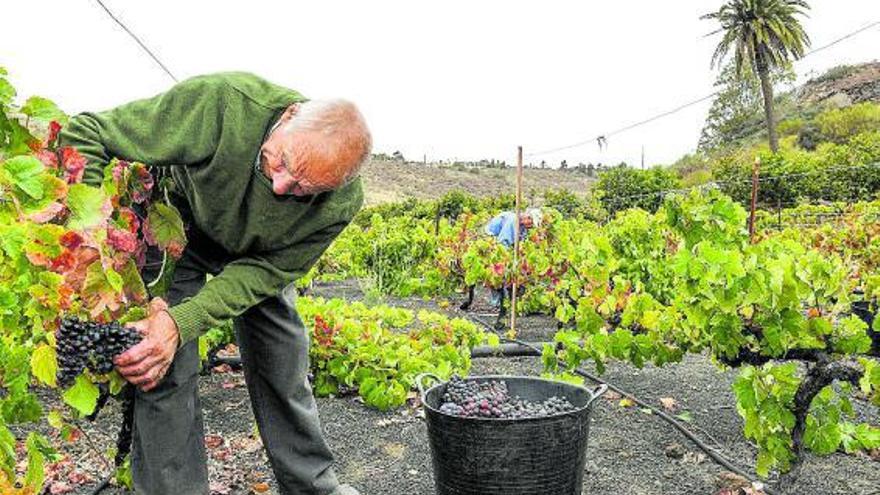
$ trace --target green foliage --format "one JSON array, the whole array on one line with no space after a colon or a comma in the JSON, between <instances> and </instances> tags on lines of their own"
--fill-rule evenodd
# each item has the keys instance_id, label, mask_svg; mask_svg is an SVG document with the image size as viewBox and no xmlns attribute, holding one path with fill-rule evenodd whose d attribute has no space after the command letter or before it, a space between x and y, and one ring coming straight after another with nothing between
<instances>
[{"instance_id":1,"label":"green foliage","mask_svg":"<svg viewBox=\"0 0 880 495\"><path fill-rule=\"evenodd\" d=\"M592 190L584 199L565 189L559 189L557 190L548 190L543 193L543 207L548 208L552 208L559 212L565 218L595 221L600 221L607 218L607 212L604 211L600 202Z\"/></svg>"},{"instance_id":2,"label":"green foliage","mask_svg":"<svg viewBox=\"0 0 880 495\"><path fill-rule=\"evenodd\" d=\"M61 458L52 447L44 436L34 432L30 432L25 442L21 445L4 424L0 421L0 493L7 495L34 495L41 493L45 480L44 463L57 461ZM16 454L19 449L25 453L26 468L23 477L17 477L18 466L16 460Z\"/></svg>"},{"instance_id":3,"label":"green foliage","mask_svg":"<svg viewBox=\"0 0 880 495\"><path fill-rule=\"evenodd\" d=\"M436 214L437 218L445 218L450 221L454 221L466 211L471 212L480 210L480 202L475 198L461 191L450 191L436 201Z\"/></svg>"},{"instance_id":4,"label":"green foliage","mask_svg":"<svg viewBox=\"0 0 880 495\"><path fill-rule=\"evenodd\" d=\"M55 121L61 124L66 124L68 119L67 115L57 107L55 103L45 98L37 96L31 96L20 109L22 114L37 120L47 123Z\"/></svg>"},{"instance_id":5,"label":"green foliage","mask_svg":"<svg viewBox=\"0 0 880 495\"><path fill-rule=\"evenodd\" d=\"M791 410L794 402L794 398L800 383L795 362L782 365L767 364L760 368L749 366L743 368L733 386L739 413L744 419L744 433L746 437L756 442L760 448L755 471L762 476L767 477L771 469L778 468L787 470L794 459L791 449L791 432L795 424L795 415Z\"/></svg>"},{"instance_id":6,"label":"green foliage","mask_svg":"<svg viewBox=\"0 0 880 495\"><path fill-rule=\"evenodd\" d=\"M699 150L705 153L726 149L754 142L756 137L766 133L763 106L763 98L760 81L753 70L747 70L742 74L738 74L734 63L728 63L720 72L713 86L719 91L714 98L702 130L698 146ZM773 71L770 76L772 84L776 86L793 83L796 75L789 65ZM785 135L791 132L793 121L785 121L779 124L780 134Z\"/></svg>"},{"instance_id":7,"label":"green foliage","mask_svg":"<svg viewBox=\"0 0 880 495\"><path fill-rule=\"evenodd\" d=\"M760 79L771 151L776 152L778 147L774 117L772 72L789 67L790 62L804 56L810 41L798 17L803 16L810 6L803 0L727 0L717 11L701 17L719 22L722 37L712 57L712 65L718 65L733 51L732 65L738 78L744 81L751 72Z\"/></svg>"},{"instance_id":8,"label":"green foliage","mask_svg":"<svg viewBox=\"0 0 880 495\"><path fill-rule=\"evenodd\" d=\"M212 328L203 334L199 336L198 342L200 361L204 363L208 360L208 355L211 350L235 342L235 337L232 322L228 321L224 326Z\"/></svg>"},{"instance_id":9,"label":"green foliage","mask_svg":"<svg viewBox=\"0 0 880 495\"><path fill-rule=\"evenodd\" d=\"M848 211L838 224L816 229L793 229L773 234L761 229L776 217L764 212L759 217L758 243L749 243L745 208L717 189L668 195L654 214L637 208L620 212L605 225L565 216L554 208L544 207L544 224L529 231L519 251L520 266L513 266L513 252L482 232L492 213L463 213L453 222L441 218L436 235L431 234L432 220L398 216L387 219L374 215L368 228L347 230L319 266L344 270L316 276L367 276L371 269L363 254L386 241L372 236L409 239L411 245L395 240L384 245L406 253L429 236L433 247L408 255L406 285L417 287L425 295L444 295L472 284L500 288L515 282L526 290L518 300L517 312L536 311L554 315L563 328L554 337L557 347L545 347L543 359L548 377L571 377L573 369L589 359L602 371L609 360L623 360L638 366L679 362L686 353L708 353L722 366L785 359L790 353L820 350L838 358L848 354L863 359L866 372L860 384L864 394L876 399L880 374L874 360L864 359L871 345L866 325L848 315L851 290L862 280L870 296L880 291L880 282L873 282L880 256L880 206L876 203L803 207L784 214ZM759 445L758 464L763 473L788 467L791 461L791 397L801 382L800 370L770 365L746 371L736 390L746 423L747 435ZM869 448L876 436L876 427L848 423L851 388L843 387L837 396L821 395L812 403L806 425L806 446L818 453ZM332 394L359 383L348 357L360 353L350 342L344 351L313 358L325 375L315 389ZM370 324L325 323L315 325L329 350L362 336ZM401 393L387 373L359 389L376 405L388 408ZM553 197L554 205L570 214L578 208L570 194ZM779 154L769 166L785 169L789 155ZM860 145L864 154L850 159L859 160L872 151L870 137ZM838 144L823 147L824 153L839 153ZM388 315L375 318L393 321ZM382 344L392 350L396 344Z\"/></svg>"},{"instance_id":10,"label":"green foliage","mask_svg":"<svg viewBox=\"0 0 880 495\"><path fill-rule=\"evenodd\" d=\"M728 0L715 12L702 16L703 19L717 20L721 26L723 36L713 55L713 64L720 63L732 49L734 67L740 75L752 69L756 74L768 69L783 67L793 59L801 58L809 45L809 38L797 17L804 16L810 5L802 0Z\"/></svg>"},{"instance_id":11,"label":"green foliage","mask_svg":"<svg viewBox=\"0 0 880 495\"><path fill-rule=\"evenodd\" d=\"M16 451L9 451L9 438L3 438L7 423L33 423L47 417L51 426L65 430L62 413L46 415L34 392L37 386L56 388L58 363L55 336L58 318L66 315L105 322L143 313L147 293L136 265L147 245L156 243L133 209L147 206L153 181L144 164L113 160L105 168L105 180L98 188L81 183L86 160L74 148L58 146L57 136L66 117L51 101L33 96L18 108L13 101L15 93L0 69L0 379L0 450L4 451L0 464L16 463ZM44 478L43 464L54 456L43 438L31 434L22 450L27 458L27 470L23 480L17 480L13 471L0 476L0 493L39 493ZM72 417L90 414L96 407L99 383L108 383L115 393L122 380L115 371L103 376L84 371L60 396L69 408L63 413ZM46 136L32 134L25 124L32 120L48 123ZM181 229L175 239L181 249L185 240ZM158 235L164 243L169 237ZM173 223L174 214L166 218Z\"/></svg>"},{"instance_id":12,"label":"green foliage","mask_svg":"<svg viewBox=\"0 0 880 495\"><path fill-rule=\"evenodd\" d=\"M412 218L422 220L436 220L442 218L454 223L463 213L481 214L514 208L515 196L511 194L478 198L462 191L455 190L446 193L437 200L418 200L414 198L409 198L400 202L381 204L363 209L354 217L353 224L364 228L368 226L372 220L373 216L378 215L387 220L399 217Z\"/></svg>"},{"instance_id":13,"label":"green foliage","mask_svg":"<svg viewBox=\"0 0 880 495\"><path fill-rule=\"evenodd\" d=\"M769 207L780 205L784 207L803 201L855 201L872 199L880 190L880 132L875 131L852 136L846 144L824 144L814 152L788 147L774 154L767 151L758 153L761 160L758 198L759 204ZM715 165L714 175L724 193L729 195L742 204L749 205L751 193L752 160L737 156L731 156L720 159Z\"/></svg>"},{"instance_id":14,"label":"green foliage","mask_svg":"<svg viewBox=\"0 0 880 495\"><path fill-rule=\"evenodd\" d=\"M604 209L611 213L632 208L640 208L650 212L656 211L663 202L663 195L658 192L679 188L681 184L677 174L665 168L659 167L643 170L620 166L601 172L595 187Z\"/></svg>"},{"instance_id":15,"label":"green foliage","mask_svg":"<svg viewBox=\"0 0 880 495\"><path fill-rule=\"evenodd\" d=\"M703 185L712 181L712 173L708 170L696 170L682 177L682 186L685 188L690 188Z\"/></svg>"},{"instance_id":16,"label":"green foliage","mask_svg":"<svg viewBox=\"0 0 880 495\"><path fill-rule=\"evenodd\" d=\"M798 136L805 127L805 121L801 118L791 118L780 122L777 126L778 131L781 136Z\"/></svg>"},{"instance_id":17,"label":"green foliage","mask_svg":"<svg viewBox=\"0 0 880 495\"><path fill-rule=\"evenodd\" d=\"M367 276L371 277L378 290L383 293L392 293L402 295L409 295L417 291L418 283L413 275L415 270L428 255L436 249L436 238L431 232L430 222L423 222L416 224L416 228L408 228L410 220L403 217L396 218L386 221L378 216L374 216L369 227L363 234L361 252L362 260Z\"/></svg>"},{"instance_id":18,"label":"green foliage","mask_svg":"<svg viewBox=\"0 0 880 495\"><path fill-rule=\"evenodd\" d=\"M452 319L440 314L420 311L416 317L412 311L383 305L372 307L359 303L348 304L340 299L325 300L302 297L297 299L298 310L312 333L313 343L310 353L310 361L315 378L314 389L317 395L339 394L343 388L356 389L367 405L386 410L404 404L418 374L431 372L447 380L453 373L466 374L470 366L470 349L484 341L484 334L468 321L460 319Z\"/></svg>"},{"instance_id":19,"label":"green foliage","mask_svg":"<svg viewBox=\"0 0 880 495\"><path fill-rule=\"evenodd\" d=\"M844 108L825 111L817 116L816 123L824 141L828 141L840 144L848 142L851 137L864 133L880 130L880 104L865 102Z\"/></svg>"}]
</instances>

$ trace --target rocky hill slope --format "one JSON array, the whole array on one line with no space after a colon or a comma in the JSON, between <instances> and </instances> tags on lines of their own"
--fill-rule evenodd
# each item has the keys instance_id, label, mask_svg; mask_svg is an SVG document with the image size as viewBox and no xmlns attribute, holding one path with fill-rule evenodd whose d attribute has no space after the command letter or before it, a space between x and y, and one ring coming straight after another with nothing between
<instances>
[{"instance_id":1,"label":"rocky hill slope","mask_svg":"<svg viewBox=\"0 0 880 495\"><path fill-rule=\"evenodd\" d=\"M855 104L867 101L880 102L880 62L875 61L868 63L852 66L841 66L830 70L823 75L807 82L797 93L799 100L804 103L819 103L832 99L838 100L839 105Z\"/></svg>"},{"instance_id":2,"label":"rocky hill slope","mask_svg":"<svg viewBox=\"0 0 880 495\"><path fill-rule=\"evenodd\" d=\"M403 200L410 197L421 199L430 199L437 198L452 190L460 190L478 197L512 194L515 190L516 177L514 168L494 168L453 166L437 164L374 159L365 165L362 175L365 184L366 206ZM531 191L542 192L549 189L566 189L578 195L584 195L593 180L582 173L569 170L536 169L526 168L523 177L523 190L525 196Z\"/></svg>"}]
</instances>

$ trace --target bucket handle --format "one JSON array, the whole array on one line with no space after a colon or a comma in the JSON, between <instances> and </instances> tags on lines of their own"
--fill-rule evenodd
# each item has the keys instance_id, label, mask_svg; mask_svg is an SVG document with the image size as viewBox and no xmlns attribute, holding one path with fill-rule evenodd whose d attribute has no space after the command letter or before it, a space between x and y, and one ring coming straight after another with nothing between
<instances>
[{"instance_id":1,"label":"bucket handle","mask_svg":"<svg viewBox=\"0 0 880 495\"><path fill-rule=\"evenodd\" d=\"M414 381L419 391L422 404L426 404L426 388L424 382L425 378L430 378L437 382L442 382L441 378L435 374L428 372L422 373L416 376Z\"/></svg>"},{"instance_id":2,"label":"bucket handle","mask_svg":"<svg viewBox=\"0 0 880 495\"><path fill-rule=\"evenodd\" d=\"M603 383L590 392L592 397L589 399L584 407L589 407L595 400L599 398L606 393L609 388L608 385Z\"/></svg>"}]
</instances>

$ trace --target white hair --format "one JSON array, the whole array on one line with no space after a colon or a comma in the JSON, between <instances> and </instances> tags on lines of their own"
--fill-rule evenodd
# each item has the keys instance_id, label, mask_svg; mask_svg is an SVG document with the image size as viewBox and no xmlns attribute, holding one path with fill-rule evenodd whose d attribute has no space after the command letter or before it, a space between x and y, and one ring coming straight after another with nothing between
<instances>
[{"instance_id":1,"label":"white hair","mask_svg":"<svg viewBox=\"0 0 880 495\"><path fill-rule=\"evenodd\" d=\"M525 214L529 216L532 220L534 227L540 227L542 220L542 211L538 208L530 208L526 210Z\"/></svg>"},{"instance_id":2,"label":"white hair","mask_svg":"<svg viewBox=\"0 0 880 495\"><path fill-rule=\"evenodd\" d=\"M372 137L362 114L352 102L342 99L329 99L325 100L312 100L300 104L294 118L285 125L287 133L299 130L313 132L325 137L321 143L315 143L315 151L330 163L335 163L338 167L337 172L342 172L343 183L347 182L355 176L363 164L369 159L372 145Z\"/></svg>"}]
</instances>

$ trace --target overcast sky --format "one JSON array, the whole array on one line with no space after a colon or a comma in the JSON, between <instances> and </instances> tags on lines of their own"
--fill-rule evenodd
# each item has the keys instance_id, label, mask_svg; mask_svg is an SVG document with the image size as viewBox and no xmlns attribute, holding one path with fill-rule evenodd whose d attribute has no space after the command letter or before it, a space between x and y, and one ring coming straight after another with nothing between
<instances>
[{"instance_id":1,"label":"overcast sky","mask_svg":"<svg viewBox=\"0 0 880 495\"><path fill-rule=\"evenodd\" d=\"M263 1L104 0L107 6L150 47L179 79L214 71L246 70L315 98L345 97L359 104L373 131L376 152L401 151L408 159L503 159L512 164L518 144L528 153L570 144L616 129L711 93L716 73L710 69L710 57L719 37L705 37L717 26L698 17L719 7L721 0L540 1L448 0L441 2L403 1ZM68 113L103 109L165 91L173 82L92 0L30 0L4 3L0 40L0 66L6 67L21 96L40 95L53 99ZM556 164L564 158L570 162L639 163L643 145L648 164L667 163L694 149L710 103L706 102L649 125L611 138L603 151L593 144L526 160ZM880 0L811 0L812 13L804 22L815 48L880 19ZM841 64L880 59L880 25L795 64L800 77Z\"/></svg>"}]
</instances>

